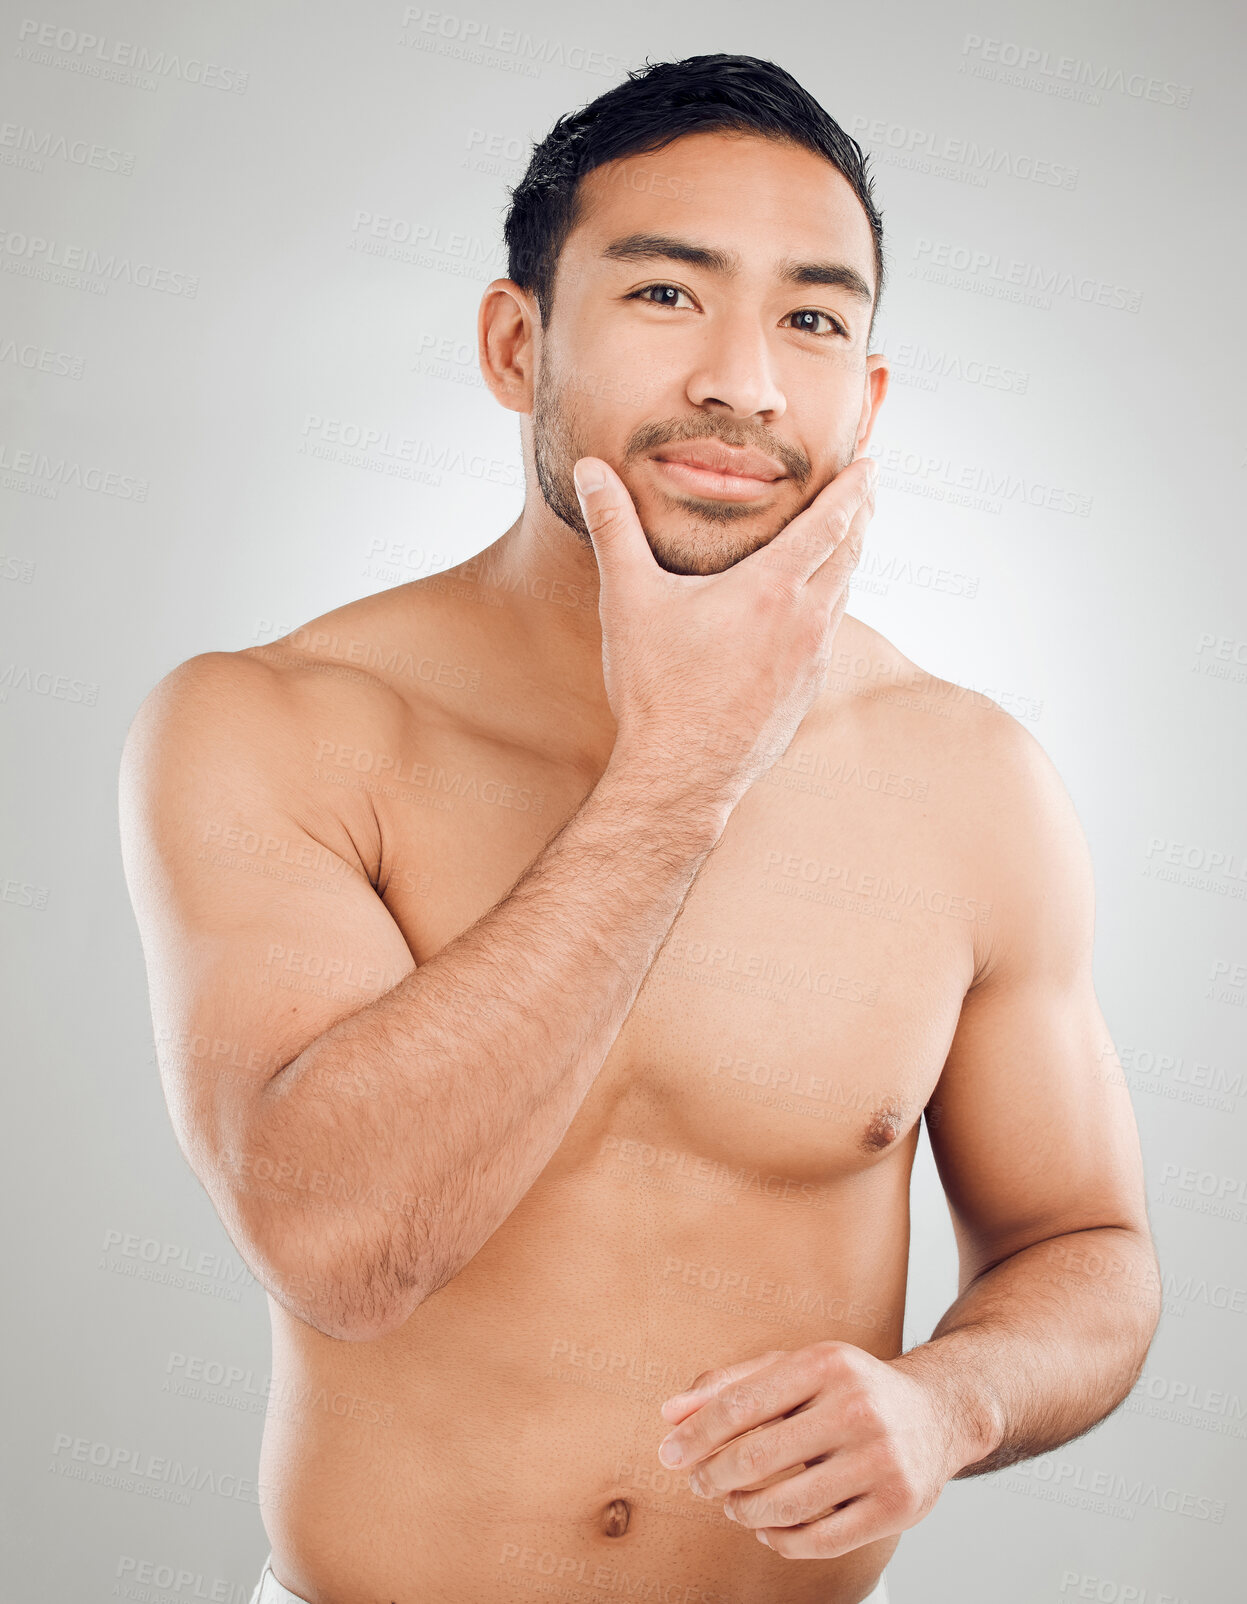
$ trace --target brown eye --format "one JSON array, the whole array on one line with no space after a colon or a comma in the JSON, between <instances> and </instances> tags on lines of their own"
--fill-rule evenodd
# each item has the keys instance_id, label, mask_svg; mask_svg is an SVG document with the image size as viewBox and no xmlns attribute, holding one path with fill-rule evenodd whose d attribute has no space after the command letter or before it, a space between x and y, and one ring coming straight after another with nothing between
<instances>
[{"instance_id":1,"label":"brown eye","mask_svg":"<svg viewBox=\"0 0 1247 1604\"><path fill-rule=\"evenodd\" d=\"M848 334L841 324L829 314L815 309L805 309L789 315L798 319L810 319L825 318L832 326L831 332L843 336ZM820 333L815 328L807 327L800 330L801 332Z\"/></svg>"},{"instance_id":2,"label":"brown eye","mask_svg":"<svg viewBox=\"0 0 1247 1604\"><path fill-rule=\"evenodd\" d=\"M668 291L677 296L689 293L679 287L664 283L656 283L642 287L625 298L632 299L643 299L648 300L648 304L672 306L673 302L666 300L652 300L648 299L652 291Z\"/></svg>"}]
</instances>

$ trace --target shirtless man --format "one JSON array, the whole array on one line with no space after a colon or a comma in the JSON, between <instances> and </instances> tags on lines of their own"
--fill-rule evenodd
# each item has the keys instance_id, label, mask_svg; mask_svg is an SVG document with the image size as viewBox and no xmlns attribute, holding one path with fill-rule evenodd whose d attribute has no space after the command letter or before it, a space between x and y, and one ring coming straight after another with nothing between
<instances>
[{"instance_id":1,"label":"shirtless man","mask_svg":"<svg viewBox=\"0 0 1247 1604\"><path fill-rule=\"evenodd\" d=\"M269 1297L275 1359L259 1480L271 1556L257 1597L325 1604L485 1604L534 1596L821 1604L884 1599L883 1565L953 1477L979 1474L1061 1445L1112 1412L1139 1374L1160 1308L1136 1128L1092 983L1093 877L1072 804L1034 738L993 703L926 674L843 607L875 497L866 447L887 379L868 343L879 286L876 222L850 142L785 72L747 57L654 66L580 114L574 156L525 199L529 230L572 184L580 204L543 270L515 226L511 276L489 284L478 317L482 373L498 402L519 414L528 494L516 524L470 562L343 606L275 643L183 662L142 704L122 761L125 864L144 942L164 1084L181 1148ZM959 1242L961 1291L928 1341L902 1354L910 1173L923 1111ZM715 96L735 125L706 124Z\"/></svg>"}]
</instances>

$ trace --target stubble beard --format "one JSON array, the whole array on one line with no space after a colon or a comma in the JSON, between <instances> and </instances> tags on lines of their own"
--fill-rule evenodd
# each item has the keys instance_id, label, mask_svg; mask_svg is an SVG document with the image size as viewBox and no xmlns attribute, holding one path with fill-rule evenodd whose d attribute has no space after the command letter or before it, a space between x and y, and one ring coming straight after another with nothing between
<instances>
[{"instance_id":1,"label":"stubble beard","mask_svg":"<svg viewBox=\"0 0 1247 1604\"><path fill-rule=\"evenodd\" d=\"M689 497L665 515L663 530L641 525L656 563L670 574L705 575L723 572L771 541L795 514L771 514L764 525L755 509L744 504ZM579 457L592 454L583 447L578 415L568 386L559 387L548 360L540 362L535 385L533 419L533 447L537 483L547 507L591 551L592 541L576 493L572 469ZM838 473L852 458L852 449L841 450L834 470ZM732 426L725 420L720 433L731 444L747 442L731 440Z\"/></svg>"}]
</instances>

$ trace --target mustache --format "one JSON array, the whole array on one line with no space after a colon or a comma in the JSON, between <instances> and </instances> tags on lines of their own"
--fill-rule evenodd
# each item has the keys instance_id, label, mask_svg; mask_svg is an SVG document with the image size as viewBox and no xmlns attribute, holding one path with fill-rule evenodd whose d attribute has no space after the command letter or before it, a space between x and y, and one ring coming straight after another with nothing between
<instances>
[{"instance_id":1,"label":"mustache","mask_svg":"<svg viewBox=\"0 0 1247 1604\"><path fill-rule=\"evenodd\" d=\"M633 435L624 454L625 462L665 445L712 438L730 447L755 449L778 460L788 473L799 482L808 477L812 466L804 452L759 430L749 428L738 420L701 418L644 424Z\"/></svg>"}]
</instances>

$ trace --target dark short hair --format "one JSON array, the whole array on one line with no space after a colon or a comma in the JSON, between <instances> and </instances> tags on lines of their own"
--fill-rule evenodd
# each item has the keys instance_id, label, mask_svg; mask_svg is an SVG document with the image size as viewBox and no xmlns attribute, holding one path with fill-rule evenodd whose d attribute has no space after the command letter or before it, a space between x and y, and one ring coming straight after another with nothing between
<instances>
[{"instance_id":1,"label":"dark short hair","mask_svg":"<svg viewBox=\"0 0 1247 1604\"><path fill-rule=\"evenodd\" d=\"M676 62L648 64L580 109L562 116L534 149L522 180L508 191L510 199L503 230L508 253L508 277L535 297L543 322L549 322L558 257L579 216L578 182L599 165L624 157L656 151L683 135L724 129L749 132L800 145L825 158L846 178L865 211L872 232L876 286L871 331L884 283L882 219L873 197L873 183L862 148L787 71L770 61L744 55L715 54L689 57Z\"/></svg>"}]
</instances>

